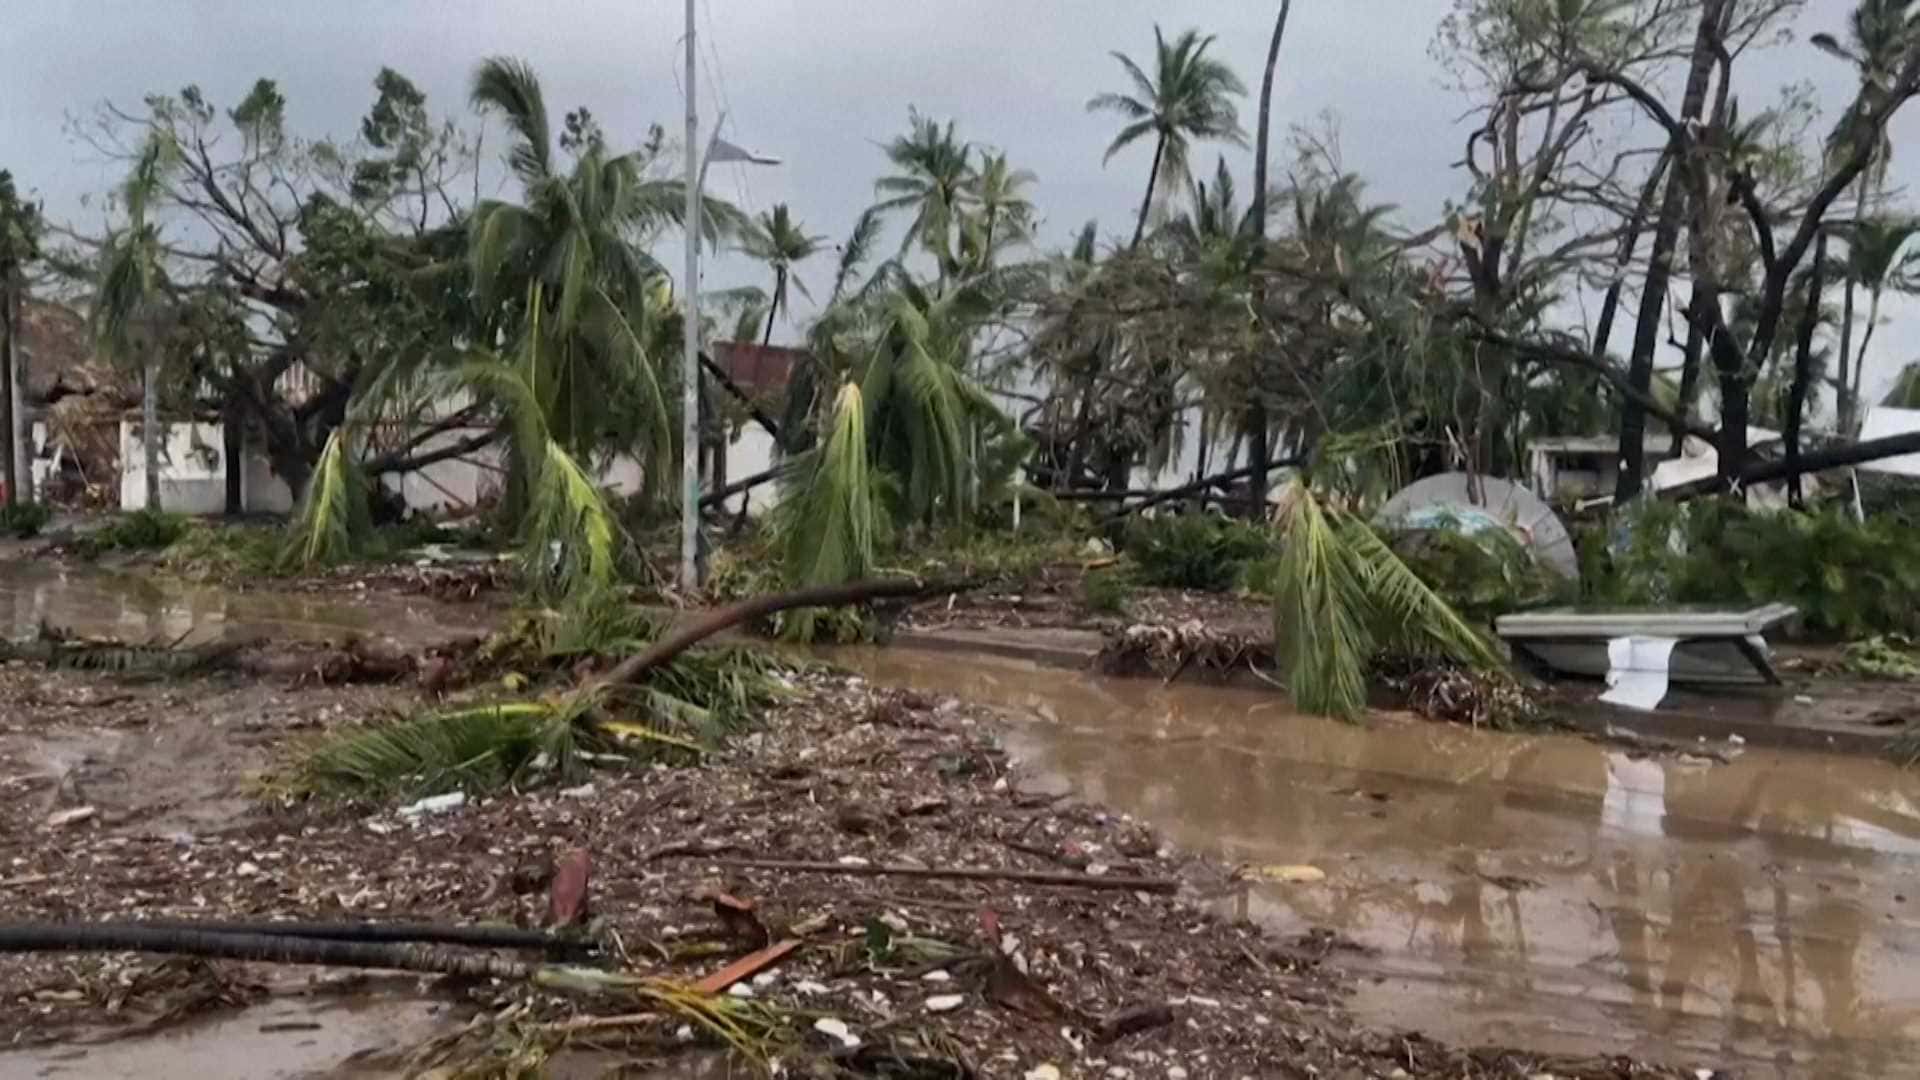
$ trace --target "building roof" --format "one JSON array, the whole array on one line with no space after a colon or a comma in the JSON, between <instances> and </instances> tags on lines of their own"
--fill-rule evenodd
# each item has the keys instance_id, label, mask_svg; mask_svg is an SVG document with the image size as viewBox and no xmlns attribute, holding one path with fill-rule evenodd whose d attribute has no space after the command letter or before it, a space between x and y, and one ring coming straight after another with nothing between
<instances>
[{"instance_id":1,"label":"building roof","mask_svg":"<svg viewBox=\"0 0 1920 1080\"><path fill-rule=\"evenodd\" d=\"M743 342L713 342L712 347L712 360L738 387L757 403L764 405L776 403L781 399L796 367L808 360L809 355L805 350Z\"/></svg>"}]
</instances>

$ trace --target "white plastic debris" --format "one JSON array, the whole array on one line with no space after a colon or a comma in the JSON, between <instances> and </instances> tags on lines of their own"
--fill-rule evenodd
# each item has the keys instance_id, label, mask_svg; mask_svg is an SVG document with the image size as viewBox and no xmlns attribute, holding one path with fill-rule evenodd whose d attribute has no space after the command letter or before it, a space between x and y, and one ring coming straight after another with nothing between
<instances>
[{"instance_id":1,"label":"white plastic debris","mask_svg":"<svg viewBox=\"0 0 1920 1080\"><path fill-rule=\"evenodd\" d=\"M459 808L467 802L466 793L457 791L440 795L427 797L402 807L398 811L400 815L411 817L446 812Z\"/></svg>"},{"instance_id":2,"label":"white plastic debris","mask_svg":"<svg viewBox=\"0 0 1920 1080\"><path fill-rule=\"evenodd\" d=\"M802 979L792 984L792 990L797 993L807 995L818 995L827 993L829 988L825 985L815 981Z\"/></svg>"},{"instance_id":3,"label":"white plastic debris","mask_svg":"<svg viewBox=\"0 0 1920 1080\"><path fill-rule=\"evenodd\" d=\"M755 996L753 987L747 983L737 983L728 988L728 995L739 999L751 999Z\"/></svg>"},{"instance_id":4,"label":"white plastic debris","mask_svg":"<svg viewBox=\"0 0 1920 1080\"><path fill-rule=\"evenodd\" d=\"M858 856L849 855L840 857L837 861L839 865L853 867L863 867L869 865L869 860Z\"/></svg>"},{"instance_id":5,"label":"white plastic debris","mask_svg":"<svg viewBox=\"0 0 1920 1080\"><path fill-rule=\"evenodd\" d=\"M931 1013L943 1013L952 1011L960 1007L964 1000L964 996L959 994L933 995L925 1001L925 1009Z\"/></svg>"},{"instance_id":6,"label":"white plastic debris","mask_svg":"<svg viewBox=\"0 0 1920 1080\"><path fill-rule=\"evenodd\" d=\"M1178 1065L1173 1065L1168 1068L1167 1073L1168 1080L1187 1080L1188 1074L1186 1069Z\"/></svg>"},{"instance_id":7,"label":"white plastic debris","mask_svg":"<svg viewBox=\"0 0 1920 1080\"><path fill-rule=\"evenodd\" d=\"M249 861L243 861L236 869L236 875L243 877L251 877L256 876L261 872L260 868L256 863Z\"/></svg>"},{"instance_id":8,"label":"white plastic debris","mask_svg":"<svg viewBox=\"0 0 1920 1080\"><path fill-rule=\"evenodd\" d=\"M87 821L95 816L97 812L95 807L90 805L84 805L54 812L47 817L46 823L49 827L58 828Z\"/></svg>"},{"instance_id":9,"label":"white plastic debris","mask_svg":"<svg viewBox=\"0 0 1920 1080\"><path fill-rule=\"evenodd\" d=\"M922 977L923 981L931 983L946 983L951 981L951 976L946 970L935 970L925 973Z\"/></svg>"},{"instance_id":10,"label":"white plastic debris","mask_svg":"<svg viewBox=\"0 0 1920 1080\"><path fill-rule=\"evenodd\" d=\"M838 1041L848 1049L856 1048L861 1044L861 1040L853 1034L846 1023L836 1018L824 1017L816 1020L812 1026L814 1030Z\"/></svg>"},{"instance_id":11,"label":"white plastic debris","mask_svg":"<svg viewBox=\"0 0 1920 1080\"><path fill-rule=\"evenodd\" d=\"M1050 1063L1045 1063L1028 1070L1023 1076L1023 1080L1061 1080L1062 1074L1058 1067Z\"/></svg>"},{"instance_id":12,"label":"white plastic debris","mask_svg":"<svg viewBox=\"0 0 1920 1080\"><path fill-rule=\"evenodd\" d=\"M557 794L562 797L573 798L591 798L596 792L595 784L586 783L576 787L561 789Z\"/></svg>"},{"instance_id":13,"label":"white plastic debris","mask_svg":"<svg viewBox=\"0 0 1920 1080\"><path fill-rule=\"evenodd\" d=\"M768 971L754 976L751 984L757 988L762 988L773 985L778 977L776 973Z\"/></svg>"}]
</instances>

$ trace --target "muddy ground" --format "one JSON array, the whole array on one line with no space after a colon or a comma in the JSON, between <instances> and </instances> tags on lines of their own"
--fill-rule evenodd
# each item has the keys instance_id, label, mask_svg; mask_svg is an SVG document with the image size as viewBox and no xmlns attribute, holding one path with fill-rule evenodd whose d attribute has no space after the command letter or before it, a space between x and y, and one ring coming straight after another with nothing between
<instances>
[{"instance_id":1,"label":"muddy ground","mask_svg":"<svg viewBox=\"0 0 1920 1080\"><path fill-rule=\"evenodd\" d=\"M272 772L316 735L418 703L414 687L339 687L227 676L145 683L12 662L0 669L0 891L14 920L283 917L540 923L549 904L544 880L560 854L583 848L591 859L591 908L635 970L693 980L752 950L762 933L803 943L784 963L735 992L782 1011L773 1052L789 1067L891 1076L1697 1076L1624 1061L1549 1061L1522 1053L1454 1051L1408 1034L1361 1030L1341 1006L1350 984L1338 939L1310 934L1283 941L1225 916L1240 885L1229 867L1172 847L1141 824L1052 789L1038 790L1000 747L994 715L954 698L883 690L844 674L795 674L793 695L704 765L601 771L586 786L494 796L441 814L401 816L391 806L291 801L272 793ZM138 1035L290 993L339 993L337 977L314 983L260 966L99 954L10 956L0 962L0 1045L49 1044L68 1075L87 1075L87 1041ZM412 997L446 1004L440 1038L418 1054L355 1061L356 1075L397 1075L454 1062L588 1063L596 1073L631 1062L682 1062L696 1045L672 1022L559 1034L561 1026L618 1004L530 991L520 984L407 978ZM1178 892L852 876L727 867L728 857L917 865L1177 879ZM716 893L753 905L753 919L722 921ZM819 1018L839 1021L859 1049L813 1029Z\"/></svg>"}]
</instances>

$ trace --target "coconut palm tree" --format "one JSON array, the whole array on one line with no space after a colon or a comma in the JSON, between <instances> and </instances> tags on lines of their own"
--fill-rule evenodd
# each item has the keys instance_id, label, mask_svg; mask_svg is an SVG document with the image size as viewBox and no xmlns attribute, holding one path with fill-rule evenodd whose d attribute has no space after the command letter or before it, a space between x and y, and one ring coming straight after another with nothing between
<instances>
[{"instance_id":1,"label":"coconut palm tree","mask_svg":"<svg viewBox=\"0 0 1920 1080\"><path fill-rule=\"evenodd\" d=\"M1903 290L1911 286L1916 255L1902 257L1901 252L1920 231L1920 218L1870 218L1858 222L1851 228L1844 268L1848 286L1867 290L1867 322L1857 349L1851 356L1841 355L1836 389L1839 398L1838 421L1842 435L1851 435L1861 418L1860 399L1865 363L1879 319L1881 301L1888 288ZM1851 319L1850 305L1844 318Z\"/></svg>"},{"instance_id":2,"label":"coconut palm tree","mask_svg":"<svg viewBox=\"0 0 1920 1080\"><path fill-rule=\"evenodd\" d=\"M966 216L963 243L973 254L968 267L974 272L984 271L993 264L999 251L1030 240L1035 208L1023 190L1037 180L1030 170L1012 168L1005 153L983 154L980 166L969 187L975 210Z\"/></svg>"},{"instance_id":3,"label":"coconut palm tree","mask_svg":"<svg viewBox=\"0 0 1920 1080\"><path fill-rule=\"evenodd\" d=\"M1120 52L1113 53L1132 82L1135 94L1105 92L1088 101L1088 111L1117 113L1127 122L1106 150L1105 161L1149 134L1155 138L1154 156L1130 248L1139 246L1156 191L1164 184L1177 184L1187 179L1191 142L1210 139L1245 146L1233 98L1246 93L1246 86L1225 62L1205 55L1215 39L1189 29L1169 43L1156 24L1155 70L1151 78L1135 60Z\"/></svg>"},{"instance_id":4,"label":"coconut palm tree","mask_svg":"<svg viewBox=\"0 0 1920 1080\"><path fill-rule=\"evenodd\" d=\"M94 335L101 351L116 362L129 363L139 353L143 371L143 453L147 509L160 510L159 437L156 396L158 343L151 332L166 285L159 228L147 219L147 211L160 192L173 162L173 144L156 133L147 139L120 191L128 216L127 228L109 236L102 248L99 281L91 312Z\"/></svg>"},{"instance_id":5,"label":"coconut palm tree","mask_svg":"<svg viewBox=\"0 0 1920 1080\"><path fill-rule=\"evenodd\" d=\"M803 281L793 274L793 267L818 253L824 245L826 237L807 234L804 229L791 215L787 205L782 202L761 216L758 227L745 236L741 246L751 256L765 263L774 271L774 282L767 309L763 345L769 344L775 320L782 309L790 309L788 291L790 286L811 302L812 298Z\"/></svg>"},{"instance_id":6,"label":"coconut palm tree","mask_svg":"<svg viewBox=\"0 0 1920 1080\"><path fill-rule=\"evenodd\" d=\"M943 126L915 110L909 110L910 133L892 139L883 150L896 172L877 181L874 188L883 198L875 206L885 214L910 209L914 217L900 248L903 254L917 241L935 258L942 281L954 270L953 230L975 174L972 145L957 138L952 121Z\"/></svg>"},{"instance_id":7,"label":"coconut palm tree","mask_svg":"<svg viewBox=\"0 0 1920 1080\"><path fill-rule=\"evenodd\" d=\"M508 133L507 164L522 183L522 201L484 200L476 205L469 220L468 259L475 300L485 327L480 344L532 356L527 382L538 397L552 438L576 458L612 451L635 451L651 489L669 470L676 429L665 373L647 343L660 340L659 326L674 319L670 294L655 287L666 275L641 243L652 231L682 224L685 191L679 182L648 179L646 151L612 155L594 130L556 144L539 79L524 62L496 56L481 63L474 76L470 98L481 112L503 117ZM711 242L744 232L749 223L739 211L718 199L705 200L702 231ZM540 337L528 355L517 343L537 327ZM574 153L571 169L563 172L556 149Z\"/></svg>"}]
</instances>

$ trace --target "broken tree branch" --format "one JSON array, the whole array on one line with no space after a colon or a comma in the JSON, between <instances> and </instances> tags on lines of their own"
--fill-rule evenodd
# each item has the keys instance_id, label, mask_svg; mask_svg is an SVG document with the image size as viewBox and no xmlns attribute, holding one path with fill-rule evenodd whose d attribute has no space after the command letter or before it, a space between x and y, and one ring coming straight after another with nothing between
<instances>
[{"instance_id":1,"label":"broken tree branch","mask_svg":"<svg viewBox=\"0 0 1920 1080\"><path fill-rule=\"evenodd\" d=\"M875 579L801 589L752 597L705 613L667 632L651 646L614 666L598 684L600 690L633 683L653 669L668 662L697 643L741 623L793 608L845 606L880 599L896 599L971 589L971 583L925 583L913 578Z\"/></svg>"},{"instance_id":2,"label":"broken tree branch","mask_svg":"<svg viewBox=\"0 0 1920 1080\"><path fill-rule=\"evenodd\" d=\"M1026 884L1077 887L1102 890L1133 890L1157 893L1176 893L1180 882L1171 878L972 868L942 868L887 864L852 865L833 862L799 861L747 858L719 858L707 860L714 866L741 869L757 869L796 873L843 874L853 876L893 876L928 879L1008 881Z\"/></svg>"}]
</instances>

